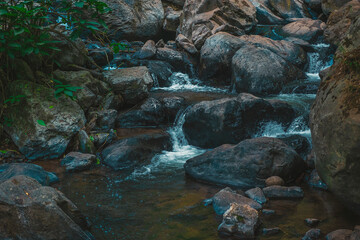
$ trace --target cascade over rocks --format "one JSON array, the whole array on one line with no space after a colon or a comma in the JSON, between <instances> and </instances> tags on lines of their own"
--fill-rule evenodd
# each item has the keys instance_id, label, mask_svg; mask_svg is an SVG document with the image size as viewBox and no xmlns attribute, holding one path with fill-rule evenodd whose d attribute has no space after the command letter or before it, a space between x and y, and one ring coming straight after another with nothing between
<instances>
[{"instance_id":1,"label":"cascade over rocks","mask_svg":"<svg viewBox=\"0 0 360 240\"><path fill-rule=\"evenodd\" d=\"M301 158L295 151L280 140L273 138L258 138L245 140L236 145L223 145L187 161L184 166L186 173L197 180L219 185L223 185L244 188L264 187L266 179L271 176L279 176L287 182L293 181L301 174L304 169L304 162Z\"/></svg>"},{"instance_id":2,"label":"cascade over rocks","mask_svg":"<svg viewBox=\"0 0 360 240\"><path fill-rule=\"evenodd\" d=\"M64 194L54 188L43 186L32 178L24 176L16 176L0 184L0 238L3 239L26 239L31 240L44 239L65 240L69 239L90 240L95 239L88 231L90 227L86 218L72 202L64 196Z\"/></svg>"},{"instance_id":3,"label":"cascade over rocks","mask_svg":"<svg viewBox=\"0 0 360 240\"><path fill-rule=\"evenodd\" d=\"M108 31L111 39L118 40L126 39L131 40L148 39L157 36L162 28L162 25L164 17L164 9L161 0L135 0L131 1L123 0L102 0L113 10L104 16L104 19L109 29Z\"/></svg>"},{"instance_id":4,"label":"cascade over rocks","mask_svg":"<svg viewBox=\"0 0 360 240\"><path fill-rule=\"evenodd\" d=\"M244 139L249 138L257 132L260 124L267 121L276 120L283 123L285 125L290 123L293 119L289 119L287 114L292 115L294 110L290 108L289 111L284 110L282 116L275 115L276 109L269 101L254 96L250 94L243 93L234 98L225 98L217 100L201 102L192 106L186 114L183 129L189 144L205 148L212 148L227 143L235 144Z\"/></svg>"},{"instance_id":5,"label":"cascade over rocks","mask_svg":"<svg viewBox=\"0 0 360 240\"><path fill-rule=\"evenodd\" d=\"M178 31L192 41L199 50L206 39L214 33L213 31L222 25L229 25L239 29L243 29L246 31L250 31L256 24L256 9L250 1L246 0L241 1L229 0L186 0L183 10L183 17Z\"/></svg>"},{"instance_id":6,"label":"cascade over rocks","mask_svg":"<svg viewBox=\"0 0 360 240\"><path fill-rule=\"evenodd\" d=\"M11 105L6 111L5 116L13 121L10 125L6 126L5 130L19 149L21 153L25 155L27 159L50 159L59 158L64 152L73 136L85 125L86 119L83 111L76 102L67 97L63 96L57 99L54 96L53 89L49 89L41 85L27 81L15 81L10 86L8 90L11 96L24 95L19 104Z\"/></svg>"},{"instance_id":7,"label":"cascade over rocks","mask_svg":"<svg viewBox=\"0 0 360 240\"><path fill-rule=\"evenodd\" d=\"M312 134L314 150L316 156L315 165L320 178L328 185L329 190L345 202L345 205L350 207L354 211L360 212L360 190L358 185L360 181L360 154L359 150L360 142L360 96L358 93L360 76L359 75L358 66L355 62L359 63L360 55L360 15L357 15L357 20L353 22L348 31L343 36L336 54L334 64L326 74L322 81L315 101L310 113L310 125ZM343 12L351 6L352 2L347 4L341 9L331 14L336 16L339 12ZM353 67L349 62L353 62L357 67ZM353 11L357 11L354 6Z\"/></svg>"}]
</instances>

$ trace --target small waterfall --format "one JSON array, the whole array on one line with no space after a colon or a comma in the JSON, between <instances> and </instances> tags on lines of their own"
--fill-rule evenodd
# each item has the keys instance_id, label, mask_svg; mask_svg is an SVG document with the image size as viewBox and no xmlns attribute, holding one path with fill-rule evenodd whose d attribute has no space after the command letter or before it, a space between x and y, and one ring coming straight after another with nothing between
<instances>
[{"instance_id":1,"label":"small waterfall","mask_svg":"<svg viewBox=\"0 0 360 240\"><path fill-rule=\"evenodd\" d=\"M204 92L226 92L229 90L227 89L223 89L207 86L202 84L202 82L198 79L194 78L190 78L188 74L183 73L179 72L174 72L169 78L169 80L171 84L169 87L154 87L153 90L175 91L183 91Z\"/></svg>"},{"instance_id":2,"label":"small waterfall","mask_svg":"<svg viewBox=\"0 0 360 240\"><path fill-rule=\"evenodd\" d=\"M182 169L185 162L189 159L197 156L205 152L206 150L193 146L189 145L187 140L183 131L183 126L185 122L186 114L192 106L188 106L185 110L179 112L174 123L173 127L168 129L168 133L170 134L173 147L171 151L164 151L156 156L152 159L151 164L135 169L133 173L126 180L135 180L140 177L148 177L152 178L154 176L151 174L160 174L166 172L177 171Z\"/></svg>"},{"instance_id":3,"label":"small waterfall","mask_svg":"<svg viewBox=\"0 0 360 240\"><path fill-rule=\"evenodd\" d=\"M315 51L313 52L308 52L308 68L306 74L308 78L309 81L316 81L314 82L320 81L320 77L319 75L320 71L321 71L329 67L333 64L333 56L327 53L331 45L327 44L321 43L320 44L312 45L312 46Z\"/></svg>"}]
</instances>

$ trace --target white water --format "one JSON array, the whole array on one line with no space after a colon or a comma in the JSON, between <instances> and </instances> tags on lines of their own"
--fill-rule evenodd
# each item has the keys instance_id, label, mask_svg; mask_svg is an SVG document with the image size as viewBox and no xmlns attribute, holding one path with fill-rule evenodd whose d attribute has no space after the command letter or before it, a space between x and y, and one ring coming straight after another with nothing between
<instances>
[{"instance_id":1,"label":"white water","mask_svg":"<svg viewBox=\"0 0 360 240\"><path fill-rule=\"evenodd\" d=\"M331 56L329 59L322 59L320 54L319 52L330 47L330 45L329 44L319 43L321 44L316 44L311 46L315 49L315 52L309 52L308 55L309 64L308 69L306 73L308 80L312 82L316 82L320 81L320 77L319 75L320 71L321 71L329 67L333 64L333 60Z\"/></svg>"},{"instance_id":2,"label":"white water","mask_svg":"<svg viewBox=\"0 0 360 240\"><path fill-rule=\"evenodd\" d=\"M155 87L159 84L153 84L156 86L152 89L154 90L175 91L173 92L179 91L183 91L204 92L228 92L228 89L222 89L203 85L201 81L198 79L191 78L186 74L178 72L174 72L170 78L169 79L170 83L172 84L168 87Z\"/></svg>"},{"instance_id":3,"label":"white water","mask_svg":"<svg viewBox=\"0 0 360 240\"><path fill-rule=\"evenodd\" d=\"M173 127L169 128L168 133L170 134L173 147L172 151L164 151L154 157L149 165L145 166L135 169L133 173L127 179L134 180L145 177L152 178L154 174L164 172L165 169L167 173L172 170L175 171L183 168L184 163L189 159L199 155L205 152L206 150L193 146L189 145L186 139L183 131L183 127L185 120L186 114L190 107L189 107L182 112L179 112L177 117L174 123Z\"/></svg>"}]
</instances>

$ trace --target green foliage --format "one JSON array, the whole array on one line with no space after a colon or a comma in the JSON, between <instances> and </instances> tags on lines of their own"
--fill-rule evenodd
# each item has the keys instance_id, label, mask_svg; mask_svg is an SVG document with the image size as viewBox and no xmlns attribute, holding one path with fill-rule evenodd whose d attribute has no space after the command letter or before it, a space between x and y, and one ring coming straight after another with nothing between
<instances>
[{"instance_id":1,"label":"green foliage","mask_svg":"<svg viewBox=\"0 0 360 240\"><path fill-rule=\"evenodd\" d=\"M71 99L75 100L76 98L75 94L77 90L79 90L83 88L81 87L73 86L68 84L64 84L58 80L53 79L54 82L59 83L53 87L56 89L54 93L56 98L58 98L62 95L64 95L71 98Z\"/></svg>"},{"instance_id":2,"label":"green foliage","mask_svg":"<svg viewBox=\"0 0 360 240\"><path fill-rule=\"evenodd\" d=\"M4 53L11 58L27 56L33 54L49 55L50 51L60 51L54 45L58 42L53 40L51 34L56 31L57 27L62 24L67 26L71 33L72 38L78 37L86 29L94 33L100 30L100 27L106 28L105 23L101 20L94 21L90 19L99 19L99 14L110 11L105 3L95 0L77 0L73 1L67 0L58 1L46 0L11 0L7 1L0 1L0 54Z\"/></svg>"},{"instance_id":3,"label":"green foliage","mask_svg":"<svg viewBox=\"0 0 360 240\"><path fill-rule=\"evenodd\" d=\"M46 126L46 123L42 120L37 120L37 123L42 126Z\"/></svg>"},{"instance_id":4,"label":"green foliage","mask_svg":"<svg viewBox=\"0 0 360 240\"><path fill-rule=\"evenodd\" d=\"M112 42L110 46L112 47L113 51L115 54L121 52L119 51L123 51L128 50L129 52L129 45L128 45L124 43L114 42L113 44Z\"/></svg>"},{"instance_id":5,"label":"green foliage","mask_svg":"<svg viewBox=\"0 0 360 240\"><path fill-rule=\"evenodd\" d=\"M92 142L94 142L94 140L95 140L93 136L91 136L89 137Z\"/></svg>"},{"instance_id":6,"label":"green foliage","mask_svg":"<svg viewBox=\"0 0 360 240\"><path fill-rule=\"evenodd\" d=\"M25 97L27 96L24 95L18 95L14 96L11 96L3 102L5 103L3 104L8 104L8 103L12 104L16 103L21 101L20 100Z\"/></svg>"}]
</instances>

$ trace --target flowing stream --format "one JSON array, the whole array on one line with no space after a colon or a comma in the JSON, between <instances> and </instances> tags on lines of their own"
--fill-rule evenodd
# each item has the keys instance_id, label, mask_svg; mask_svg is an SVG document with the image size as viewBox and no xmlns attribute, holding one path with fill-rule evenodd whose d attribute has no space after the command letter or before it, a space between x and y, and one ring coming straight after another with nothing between
<instances>
[{"instance_id":1,"label":"flowing stream","mask_svg":"<svg viewBox=\"0 0 360 240\"><path fill-rule=\"evenodd\" d=\"M212 186L197 182L185 176L183 165L187 160L208 151L189 145L184 135L182 128L188 108L179 112L174 124L168 128L168 132L171 136L173 146L171 151L164 151L156 156L147 164L140 167L114 172L105 167L97 168L93 170L76 174L69 174L57 169L58 162L39 162L46 170L55 171L63 181L56 185L68 198L72 200L89 219L93 223L92 232L96 239L108 240L112 239L133 240L178 240L182 239L203 240L213 240L222 239L217 233L217 228L222 218L216 215L211 206L205 206L203 201L213 196L222 187ZM273 200L265 207L276 210L276 215L268 219L262 219L264 227L279 227L283 233L272 237L261 236L257 239L276 239L291 240L300 239L309 229L304 223L305 218L317 218L322 220L321 231L328 232L342 228L352 229L356 218L352 213L348 211L328 192L315 190L303 185L305 193L305 198L297 201L279 200ZM315 94L302 94L290 93L273 96L269 98L284 100L298 109L298 116L288 128L274 122L263 123L256 136L269 136L290 135L299 134L311 138L306 118L311 105L315 98ZM206 93L203 98L216 99L219 94L225 94L227 90L206 86L198 80L189 78L185 73L174 73L171 77L172 86L164 88L157 87L152 90L171 94L180 93ZM308 54L309 64L307 74L309 82L320 82L319 71L331 65L331 57L323 57L322 52L330 46L320 44L313 47L318 51Z\"/></svg>"}]
</instances>

